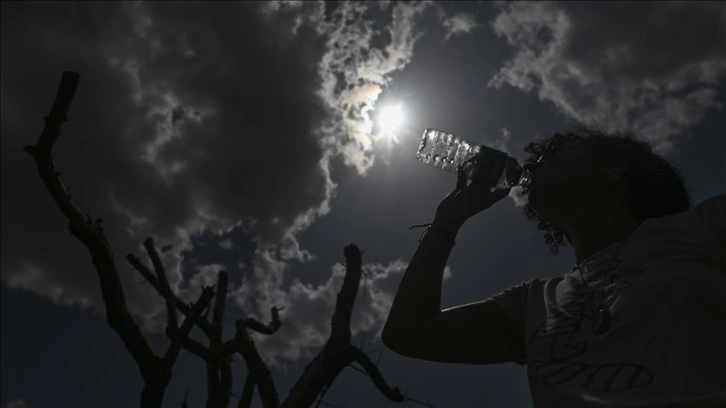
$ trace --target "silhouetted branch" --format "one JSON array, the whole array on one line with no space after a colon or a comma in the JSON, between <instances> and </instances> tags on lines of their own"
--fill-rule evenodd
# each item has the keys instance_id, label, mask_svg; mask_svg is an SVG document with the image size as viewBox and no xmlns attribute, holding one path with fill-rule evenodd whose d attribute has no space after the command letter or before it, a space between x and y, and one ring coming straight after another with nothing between
<instances>
[{"instance_id":1,"label":"silhouetted branch","mask_svg":"<svg viewBox=\"0 0 726 408\"><path fill-rule=\"evenodd\" d=\"M216 357L211 360L206 362L207 378L207 399L205 407L208 408L214 408L217 402L219 394L219 369Z\"/></svg>"},{"instance_id":2,"label":"silhouetted branch","mask_svg":"<svg viewBox=\"0 0 726 408\"><path fill-rule=\"evenodd\" d=\"M279 405L279 398L269 370L259 354L253 341L246 329L246 319L239 319L236 323L236 330L235 337L224 345L225 351L231 349L239 353L244 358L248 372L248 377L251 376L252 380L256 384L264 408L277 408Z\"/></svg>"},{"instance_id":3,"label":"silhouetted branch","mask_svg":"<svg viewBox=\"0 0 726 408\"><path fill-rule=\"evenodd\" d=\"M280 328L281 324L279 316L279 311L283 310L285 307L278 308L273 306L271 309L272 318L270 323L264 324L253 318L247 318L243 320L244 326L257 332L263 334L269 335L273 334Z\"/></svg>"},{"instance_id":4,"label":"silhouetted branch","mask_svg":"<svg viewBox=\"0 0 726 408\"><path fill-rule=\"evenodd\" d=\"M217 295L215 301L215 307L214 309L212 325L215 330L215 341L221 343L222 325L227 294L228 280L228 275L226 271L222 270L218 273Z\"/></svg>"},{"instance_id":5,"label":"silhouetted branch","mask_svg":"<svg viewBox=\"0 0 726 408\"><path fill-rule=\"evenodd\" d=\"M353 245L349 245L344 248L344 253L346 260L346 272L342 286L337 296L335 310L331 320L331 338L342 337L336 341L350 343L350 318L359 286L360 279L362 271L361 260L361 253L357 246Z\"/></svg>"},{"instance_id":6,"label":"silhouetted branch","mask_svg":"<svg viewBox=\"0 0 726 408\"><path fill-rule=\"evenodd\" d=\"M160 407L170 376L168 370L156 356L133 319L128 309L118 273L113 260L113 253L104 235L100 219L95 221L72 201L72 197L58 177L61 173L56 171L51 152L61 132L60 128L66 117L81 76L75 72L64 72L58 90L56 98L49 114L45 119L45 124L38 142L34 145L26 145L23 150L31 155L36 162L41 178L56 204L68 220L70 233L85 245L91 255L98 274L108 322L121 339L142 373L145 384L141 394L141 407Z\"/></svg>"},{"instance_id":7,"label":"silhouetted branch","mask_svg":"<svg viewBox=\"0 0 726 408\"><path fill-rule=\"evenodd\" d=\"M255 384L254 380L252 376L248 374L244 384L243 390L240 398L238 402L237 408L249 408L251 405Z\"/></svg>"},{"instance_id":8,"label":"silhouetted branch","mask_svg":"<svg viewBox=\"0 0 726 408\"><path fill-rule=\"evenodd\" d=\"M161 286L154 274L135 256L129 252L126 256L126 258L131 264L152 286L157 292L162 293ZM191 309L187 304L175 295L174 294L176 309L183 314L188 317ZM212 336L213 330L212 325L205 319L199 319L197 323L199 327L208 337Z\"/></svg>"},{"instance_id":9,"label":"silhouetted branch","mask_svg":"<svg viewBox=\"0 0 726 408\"><path fill-rule=\"evenodd\" d=\"M189 408L187 404L188 390L184 392L186 393L185 394L184 399L182 403L182 408Z\"/></svg>"},{"instance_id":10,"label":"silhouetted branch","mask_svg":"<svg viewBox=\"0 0 726 408\"><path fill-rule=\"evenodd\" d=\"M207 387L208 391L206 408L221 407L226 407L229 402L229 398L231 390L231 372L226 373L230 378L222 378L225 358L221 353L222 345L222 324L227 293L228 279L228 274L222 269L218 274L217 292L212 320L212 330L209 339L209 349L213 358L206 360L207 378ZM224 387L226 383L226 390Z\"/></svg>"},{"instance_id":11,"label":"silhouetted branch","mask_svg":"<svg viewBox=\"0 0 726 408\"><path fill-rule=\"evenodd\" d=\"M152 272L133 254L129 253L125 256L129 262L152 286L160 295L164 291L161 287L161 284ZM182 347L206 361L212 357L208 348L187 336L181 339ZM174 300L175 308L188 318L191 313L191 307L184 302L172 293ZM196 325L207 335L213 332L211 324L200 316L196 321ZM175 339L174 331L167 327L166 334L170 340Z\"/></svg>"},{"instance_id":12,"label":"silhouetted branch","mask_svg":"<svg viewBox=\"0 0 726 408\"><path fill-rule=\"evenodd\" d=\"M305 368L303 373L293 387L281 407L294 407L311 406L328 385L333 383L338 374L353 361L353 357L350 330L350 317L358 289L361 272L361 253L355 245L349 245L344 248L344 254L346 258L346 273L340 290L337 296L335 311L331 320L331 334L322 350Z\"/></svg>"},{"instance_id":13,"label":"silhouetted branch","mask_svg":"<svg viewBox=\"0 0 726 408\"><path fill-rule=\"evenodd\" d=\"M419 400L406 396L405 399L407 401L411 401L425 407L430 408L435 408L435 406L431 404L428 398L426 402Z\"/></svg>"},{"instance_id":14,"label":"silhouetted branch","mask_svg":"<svg viewBox=\"0 0 726 408\"><path fill-rule=\"evenodd\" d=\"M126 255L127 260L163 298L166 306L167 322L166 334L171 343L162 359L156 356L130 314L109 243L104 235L101 218L95 220L72 201L72 197L60 180L51 155L79 82L79 73L65 71L52 107L38 142L24 147L24 151L31 155L37 164L41 178L56 204L68 220L70 233L85 245L92 257L99 279L109 325L116 331L139 368L144 381L140 404L142 408L160 407L171 376L171 369L182 348L202 358L207 365L209 393L206 406L223 408L229 405L231 394L232 372L231 365L233 353L239 353L244 359L248 372L238 407L250 407L255 386L265 408L291 407L310 407L320 395L320 404L330 405L321 399L341 371L355 362L361 365L365 373L388 399L396 401L415 400L402 396L398 389L389 386L376 366L363 351L351 344L350 321L362 274L361 251L353 244L345 246L346 274L336 300L335 310L331 318L331 333L323 349L307 366L284 402L280 403L270 371L262 359L247 329L266 335L273 335L282 325L279 314L283 308L271 307L271 321L265 324L253 318L236 319L234 337L225 343L222 339L228 280L226 271L219 272L212 322L208 321L206 315L211 309L210 303L215 294L214 287L203 287L201 295L195 303L187 304L172 291L165 269L150 236L143 243L154 268L153 272L131 253ZM198 326L211 342L208 348L189 337L194 325ZM185 316L179 327L177 311ZM181 407L187 407L187 390ZM163 246L162 252L169 250L169 246Z\"/></svg>"},{"instance_id":15,"label":"silhouetted branch","mask_svg":"<svg viewBox=\"0 0 726 408\"><path fill-rule=\"evenodd\" d=\"M223 357L220 367L220 387L219 385L220 393L220 407L227 407L229 406L232 393L231 394L232 384L232 378L231 357Z\"/></svg>"},{"instance_id":16,"label":"silhouetted branch","mask_svg":"<svg viewBox=\"0 0 726 408\"><path fill-rule=\"evenodd\" d=\"M215 293L212 287L204 287L201 295L197 302L193 305L189 316L185 318L181 328L174 330L171 340L171 344L164 355L163 360L167 367L172 367L184 343L199 317L202 311L208 304Z\"/></svg>"},{"instance_id":17,"label":"silhouetted branch","mask_svg":"<svg viewBox=\"0 0 726 408\"><path fill-rule=\"evenodd\" d=\"M213 357L209 349L205 346L194 340L188 337L182 339L182 347L196 356L205 361L212 359Z\"/></svg>"},{"instance_id":18,"label":"silhouetted branch","mask_svg":"<svg viewBox=\"0 0 726 408\"><path fill-rule=\"evenodd\" d=\"M159 289L158 291L165 301L167 312L167 335L177 331L178 327L176 312L176 299L170 287L166 274L165 269L156 251L151 237L148 237L144 242L144 246L152 262L158 282Z\"/></svg>"},{"instance_id":19,"label":"silhouetted branch","mask_svg":"<svg viewBox=\"0 0 726 408\"><path fill-rule=\"evenodd\" d=\"M361 349L352 347L352 350L354 361L358 363L366 372L376 387L384 396L390 400L400 402L404 400L404 397L398 388L389 386L386 382L378 368Z\"/></svg>"},{"instance_id":20,"label":"silhouetted branch","mask_svg":"<svg viewBox=\"0 0 726 408\"><path fill-rule=\"evenodd\" d=\"M316 405L315 404L315 408L318 408L322 402L323 403L326 404L323 400L323 398L326 393L332 384L329 384L325 385L322 391L318 397L318 401Z\"/></svg>"}]
</instances>

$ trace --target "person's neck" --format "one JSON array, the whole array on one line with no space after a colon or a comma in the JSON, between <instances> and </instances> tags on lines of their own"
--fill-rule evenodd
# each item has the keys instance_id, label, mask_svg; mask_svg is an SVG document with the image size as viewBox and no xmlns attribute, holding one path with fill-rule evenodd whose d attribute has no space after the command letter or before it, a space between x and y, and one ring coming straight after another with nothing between
<instances>
[{"instance_id":1,"label":"person's neck","mask_svg":"<svg viewBox=\"0 0 726 408\"><path fill-rule=\"evenodd\" d=\"M569 235L574 249L576 260L578 264L592 255L620 241L627 239L637 227L638 223L634 216L632 211L623 200L618 200L605 196L591 197L586 204L581 206L582 211L575 213L564 228Z\"/></svg>"}]
</instances>

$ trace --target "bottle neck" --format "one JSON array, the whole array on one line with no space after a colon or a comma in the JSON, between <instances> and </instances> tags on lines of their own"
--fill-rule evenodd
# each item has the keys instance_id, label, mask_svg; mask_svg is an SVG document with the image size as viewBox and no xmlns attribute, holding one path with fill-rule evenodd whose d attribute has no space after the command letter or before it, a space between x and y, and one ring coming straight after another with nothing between
<instances>
[{"instance_id":1,"label":"bottle neck","mask_svg":"<svg viewBox=\"0 0 726 408\"><path fill-rule=\"evenodd\" d=\"M529 167L525 166L526 167L522 167L522 172L515 185L517 185L525 189L529 187L531 183L532 179L533 172Z\"/></svg>"},{"instance_id":2,"label":"bottle neck","mask_svg":"<svg viewBox=\"0 0 726 408\"><path fill-rule=\"evenodd\" d=\"M524 165L524 166L516 159L510 156L507 160L507 164L505 168L507 187L521 186L523 188L529 187L532 177L533 172L530 166Z\"/></svg>"}]
</instances>

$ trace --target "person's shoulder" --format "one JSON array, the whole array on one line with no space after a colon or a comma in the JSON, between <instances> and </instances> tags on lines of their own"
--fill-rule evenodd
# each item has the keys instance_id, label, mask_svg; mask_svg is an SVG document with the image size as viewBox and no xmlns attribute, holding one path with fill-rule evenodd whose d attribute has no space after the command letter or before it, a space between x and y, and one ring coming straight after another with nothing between
<instances>
[{"instance_id":1,"label":"person's shoulder","mask_svg":"<svg viewBox=\"0 0 726 408\"><path fill-rule=\"evenodd\" d=\"M711 229L717 229L726 230L726 194L718 194L702 200L688 209L684 211L665 216L651 218L644 221L649 222L667 222L679 220L687 220L686 222L692 223L695 219L699 224L704 224ZM719 235L726 234L726 231L722 231Z\"/></svg>"},{"instance_id":2,"label":"person's shoulder","mask_svg":"<svg viewBox=\"0 0 726 408\"><path fill-rule=\"evenodd\" d=\"M705 211L709 212L720 213L721 216L726 215L726 194L718 194L703 200L697 204L694 208L700 211Z\"/></svg>"},{"instance_id":3,"label":"person's shoulder","mask_svg":"<svg viewBox=\"0 0 726 408\"><path fill-rule=\"evenodd\" d=\"M726 254L726 194L715 195L703 200L692 209L695 214L697 221L706 233L705 237L711 237L712 241L722 254ZM726 256L722 255L720 259L726 262Z\"/></svg>"},{"instance_id":4,"label":"person's shoulder","mask_svg":"<svg viewBox=\"0 0 726 408\"><path fill-rule=\"evenodd\" d=\"M726 242L726 194L717 194L701 201L691 209L696 213L701 222L714 231L719 238Z\"/></svg>"}]
</instances>

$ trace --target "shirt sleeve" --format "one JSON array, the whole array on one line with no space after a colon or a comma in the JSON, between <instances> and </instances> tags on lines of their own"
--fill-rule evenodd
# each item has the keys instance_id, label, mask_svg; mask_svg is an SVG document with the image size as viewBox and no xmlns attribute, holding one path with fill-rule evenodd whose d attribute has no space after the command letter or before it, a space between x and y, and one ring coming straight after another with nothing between
<instances>
[{"instance_id":1,"label":"shirt sleeve","mask_svg":"<svg viewBox=\"0 0 726 408\"><path fill-rule=\"evenodd\" d=\"M696 205L694 209L700 220L710 232L711 231L723 250L722 253L726 255L726 194L722 194L713 196Z\"/></svg>"},{"instance_id":2,"label":"shirt sleeve","mask_svg":"<svg viewBox=\"0 0 726 408\"><path fill-rule=\"evenodd\" d=\"M526 321L529 293L532 282L538 279L533 279L509 287L503 291L489 298L488 300L500 306L511 320L518 331L521 338L525 340L526 332ZM522 365L526 364L526 360L515 361L516 364Z\"/></svg>"}]
</instances>

